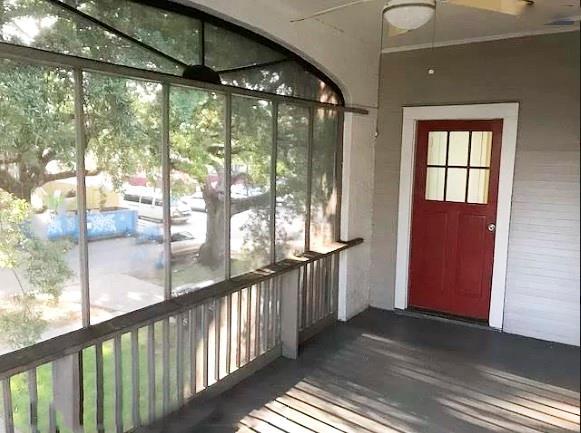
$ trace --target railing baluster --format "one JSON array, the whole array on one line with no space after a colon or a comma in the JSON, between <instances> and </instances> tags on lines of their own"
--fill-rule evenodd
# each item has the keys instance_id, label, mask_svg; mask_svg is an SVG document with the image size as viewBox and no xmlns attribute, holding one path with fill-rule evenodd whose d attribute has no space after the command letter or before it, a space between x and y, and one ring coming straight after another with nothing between
<instances>
[{"instance_id":1,"label":"railing baluster","mask_svg":"<svg viewBox=\"0 0 581 433\"><path fill-rule=\"evenodd\" d=\"M300 324L300 329L306 328L307 316L308 312L307 307L307 285L308 281L307 276L308 265L304 265L300 271L300 280L301 284L300 289L300 309L301 314L300 319L301 317Z\"/></svg>"},{"instance_id":2,"label":"railing baluster","mask_svg":"<svg viewBox=\"0 0 581 433\"><path fill-rule=\"evenodd\" d=\"M14 422L13 418L12 397L11 389L10 378L2 380L3 407L3 411L4 429L6 433L14 433Z\"/></svg>"},{"instance_id":3,"label":"railing baluster","mask_svg":"<svg viewBox=\"0 0 581 433\"><path fill-rule=\"evenodd\" d=\"M334 261L334 256L329 256L327 262L328 260L328 285L329 289L328 291L327 308L327 312L330 316L333 312L332 301L335 288L334 279L335 281L334 274L334 269L333 265Z\"/></svg>"},{"instance_id":4,"label":"railing baluster","mask_svg":"<svg viewBox=\"0 0 581 433\"><path fill-rule=\"evenodd\" d=\"M275 277L275 315L274 338L274 345L278 345L280 341L280 331L281 321L280 310L281 288L281 277Z\"/></svg>"},{"instance_id":5,"label":"railing baluster","mask_svg":"<svg viewBox=\"0 0 581 433\"><path fill-rule=\"evenodd\" d=\"M121 335L116 335L114 339L114 367L115 389L115 427L117 433L124 433L123 422L123 410L122 412L123 404L122 361Z\"/></svg>"},{"instance_id":6,"label":"railing baluster","mask_svg":"<svg viewBox=\"0 0 581 433\"><path fill-rule=\"evenodd\" d=\"M317 261L313 261L311 265L311 295L310 299L311 315L311 319L309 325L310 326L314 325L317 320L317 308L316 304L317 298L318 265Z\"/></svg>"},{"instance_id":7,"label":"railing baluster","mask_svg":"<svg viewBox=\"0 0 581 433\"><path fill-rule=\"evenodd\" d=\"M318 264L318 284L317 282L318 289L317 291L318 293L316 306L317 310L317 321L318 321L324 318L324 313L323 308L325 292L325 282L324 277L325 273L324 264L324 259L317 260Z\"/></svg>"},{"instance_id":8,"label":"railing baluster","mask_svg":"<svg viewBox=\"0 0 581 433\"><path fill-rule=\"evenodd\" d=\"M236 347L236 357L235 366L237 369L240 368L241 364L242 340L242 301L244 289L242 289L238 292L237 301L237 328L236 326L237 331L236 338L237 342Z\"/></svg>"},{"instance_id":9,"label":"railing baluster","mask_svg":"<svg viewBox=\"0 0 581 433\"><path fill-rule=\"evenodd\" d=\"M308 291L309 295L308 300L308 312L309 310L308 326L314 325L315 319L314 299L315 283L315 262L313 262L308 265L309 272L308 283Z\"/></svg>"},{"instance_id":10,"label":"railing baluster","mask_svg":"<svg viewBox=\"0 0 581 433\"><path fill-rule=\"evenodd\" d=\"M322 283L323 288L322 295L323 293L321 310L322 312L322 316L326 318L329 313L328 302L330 290L329 269L329 261L327 257L323 258L323 285Z\"/></svg>"},{"instance_id":11,"label":"railing baluster","mask_svg":"<svg viewBox=\"0 0 581 433\"><path fill-rule=\"evenodd\" d=\"M198 339L197 338L197 324L196 305L190 311L190 317L189 324L190 328L189 332L190 342L190 358L191 356L190 365L190 393L192 397L196 395L197 389L197 346Z\"/></svg>"},{"instance_id":12,"label":"railing baluster","mask_svg":"<svg viewBox=\"0 0 581 433\"><path fill-rule=\"evenodd\" d=\"M274 344L274 331L276 320L274 305L275 305L275 294L276 282L274 278L271 278L270 283L270 300L269 304L270 316L270 320L268 332L268 340L267 349L273 348Z\"/></svg>"},{"instance_id":13,"label":"railing baluster","mask_svg":"<svg viewBox=\"0 0 581 433\"><path fill-rule=\"evenodd\" d=\"M217 383L220 379L220 354L221 350L220 337L221 315L221 298L215 298L214 301L214 379Z\"/></svg>"},{"instance_id":14,"label":"railing baluster","mask_svg":"<svg viewBox=\"0 0 581 433\"><path fill-rule=\"evenodd\" d=\"M246 345L245 354L245 364L250 363L251 355L251 347L252 325L252 286L246 287L246 317L245 340L245 347Z\"/></svg>"},{"instance_id":15,"label":"railing baluster","mask_svg":"<svg viewBox=\"0 0 581 433\"><path fill-rule=\"evenodd\" d=\"M317 322L321 318L320 314L320 310L319 305L320 307L321 283L321 261L317 259L314 263L315 270L314 279L314 299L313 303L314 313L314 317L313 324Z\"/></svg>"},{"instance_id":16,"label":"railing baluster","mask_svg":"<svg viewBox=\"0 0 581 433\"><path fill-rule=\"evenodd\" d=\"M49 433L57 433L56 410L55 412L54 403L51 401L49 404ZM104 433L104 429L101 425L101 427L100 431L98 426L98 433Z\"/></svg>"},{"instance_id":17,"label":"railing baluster","mask_svg":"<svg viewBox=\"0 0 581 433\"><path fill-rule=\"evenodd\" d=\"M271 299L272 279L265 282L265 291L263 311L264 316L263 333L263 351L268 350L269 346L270 327L271 323L271 318L270 303Z\"/></svg>"},{"instance_id":18,"label":"railing baluster","mask_svg":"<svg viewBox=\"0 0 581 433\"><path fill-rule=\"evenodd\" d=\"M337 254L332 256L333 262L333 282L332 305L332 310L334 313L338 313L338 307L339 285L339 276L340 256Z\"/></svg>"},{"instance_id":19,"label":"railing baluster","mask_svg":"<svg viewBox=\"0 0 581 433\"><path fill-rule=\"evenodd\" d=\"M233 294L231 294L226 296L227 309L226 316L226 358L225 371L226 375L231 374L231 368L232 346L232 298Z\"/></svg>"},{"instance_id":20,"label":"railing baluster","mask_svg":"<svg viewBox=\"0 0 581 433\"><path fill-rule=\"evenodd\" d=\"M205 390L208 386L209 378L209 332L209 304L202 304L202 316L203 342L203 387Z\"/></svg>"},{"instance_id":21,"label":"railing baluster","mask_svg":"<svg viewBox=\"0 0 581 433\"><path fill-rule=\"evenodd\" d=\"M312 275L312 268L311 264L307 264L305 268L306 276L306 282L305 287L306 297L305 295L306 301L305 300L306 309L305 328L308 328L311 324L311 291L312 283L311 285Z\"/></svg>"},{"instance_id":22,"label":"railing baluster","mask_svg":"<svg viewBox=\"0 0 581 433\"><path fill-rule=\"evenodd\" d=\"M278 280L275 276L272 280L272 295L271 312L272 310L271 316L272 320L271 331L271 342L273 348L276 344L276 329L278 324L277 309L277 294Z\"/></svg>"},{"instance_id":23,"label":"railing baluster","mask_svg":"<svg viewBox=\"0 0 581 433\"><path fill-rule=\"evenodd\" d=\"M153 423L156 418L156 379L155 356L155 324L151 322L148 326L148 339L147 343L148 371L148 417L149 423Z\"/></svg>"},{"instance_id":24,"label":"railing baluster","mask_svg":"<svg viewBox=\"0 0 581 433\"><path fill-rule=\"evenodd\" d=\"M308 285L309 297L307 301L309 314L308 326L311 326L315 321L315 310L313 305L313 301L315 298L315 262L308 264L309 274Z\"/></svg>"},{"instance_id":25,"label":"railing baluster","mask_svg":"<svg viewBox=\"0 0 581 433\"><path fill-rule=\"evenodd\" d=\"M102 342L95 343L96 381L96 424L98 433L105 433L104 422L104 382L103 359L103 349Z\"/></svg>"},{"instance_id":26,"label":"railing baluster","mask_svg":"<svg viewBox=\"0 0 581 433\"><path fill-rule=\"evenodd\" d=\"M278 326L277 333L277 343L282 345L282 303L283 295L282 291L284 286L283 285L283 276L277 277L278 281L277 288L277 322Z\"/></svg>"},{"instance_id":27,"label":"railing baluster","mask_svg":"<svg viewBox=\"0 0 581 433\"><path fill-rule=\"evenodd\" d=\"M178 408L182 406L184 401L184 370L183 366L184 352L184 314L179 314L176 318L177 323L176 338L176 388Z\"/></svg>"},{"instance_id":28,"label":"railing baluster","mask_svg":"<svg viewBox=\"0 0 581 433\"><path fill-rule=\"evenodd\" d=\"M162 411L163 417L169 413L170 393L170 339L169 318L162 319L162 392Z\"/></svg>"},{"instance_id":29,"label":"railing baluster","mask_svg":"<svg viewBox=\"0 0 581 433\"><path fill-rule=\"evenodd\" d=\"M133 427L135 428L141 426L140 403L140 373L139 350L138 328L131 331L131 364L132 402L132 413Z\"/></svg>"},{"instance_id":30,"label":"railing baluster","mask_svg":"<svg viewBox=\"0 0 581 433\"><path fill-rule=\"evenodd\" d=\"M255 339L254 343L254 359L260 355L260 337L261 309L262 283L258 283L256 286L256 297L255 302L256 300L254 323L254 329L255 333L254 338Z\"/></svg>"},{"instance_id":31,"label":"railing baluster","mask_svg":"<svg viewBox=\"0 0 581 433\"><path fill-rule=\"evenodd\" d=\"M324 319L324 312L323 310L325 290L325 264L324 259L319 259L319 283L317 308L318 312L318 320Z\"/></svg>"},{"instance_id":32,"label":"railing baluster","mask_svg":"<svg viewBox=\"0 0 581 433\"><path fill-rule=\"evenodd\" d=\"M39 433L38 426L38 399L37 376L37 372L36 367L31 369L27 372L27 376L29 399L29 412L31 429L31 433Z\"/></svg>"}]
</instances>

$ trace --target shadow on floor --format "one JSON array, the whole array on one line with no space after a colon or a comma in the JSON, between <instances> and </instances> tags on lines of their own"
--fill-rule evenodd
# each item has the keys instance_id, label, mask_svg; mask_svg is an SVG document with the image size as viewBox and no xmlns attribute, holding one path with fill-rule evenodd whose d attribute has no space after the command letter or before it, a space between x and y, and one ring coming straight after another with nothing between
<instances>
[{"instance_id":1,"label":"shadow on floor","mask_svg":"<svg viewBox=\"0 0 581 433\"><path fill-rule=\"evenodd\" d=\"M497 333L493 331L426 319L403 316L371 309L345 324L339 324L309 342L304 348L298 361L280 359L215 400L211 416L197 429L186 429L181 431L208 433L311 433L468 432L473 433L492 432L546 433L579 431L579 348Z\"/></svg>"}]
</instances>

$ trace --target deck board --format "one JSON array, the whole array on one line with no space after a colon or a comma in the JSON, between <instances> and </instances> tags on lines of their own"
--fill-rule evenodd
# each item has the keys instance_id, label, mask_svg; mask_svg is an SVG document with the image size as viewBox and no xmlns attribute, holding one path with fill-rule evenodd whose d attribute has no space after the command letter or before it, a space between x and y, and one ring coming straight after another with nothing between
<instances>
[{"instance_id":1,"label":"deck board","mask_svg":"<svg viewBox=\"0 0 581 433\"><path fill-rule=\"evenodd\" d=\"M579 432L579 348L499 333L491 330L417 317L411 317L370 309L347 323L338 324L306 343L297 361L279 359L213 401L209 415L198 427L187 426L187 408L184 418L165 425L164 432L232 433L236 432L295 433L452 433L508 432L537 433Z\"/></svg>"}]
</instances>

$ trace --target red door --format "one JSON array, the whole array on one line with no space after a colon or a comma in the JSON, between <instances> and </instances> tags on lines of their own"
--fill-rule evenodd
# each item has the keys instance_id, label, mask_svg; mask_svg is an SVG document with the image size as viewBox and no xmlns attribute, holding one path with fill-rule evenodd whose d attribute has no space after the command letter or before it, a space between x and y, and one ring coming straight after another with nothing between
<instances>
[{"instance_id":1,"label":"red door","mask_svg":"<svg viewBox=\"0 0 581 433\"><path fill-rule=\"evenodd\" d=\"M495 238L498 184L501 146L502 120L446 120L442 121L423 121L418 123L412 223L409 300L409 306L487 321L489 312Z\"/></svg>"}]
</instances>

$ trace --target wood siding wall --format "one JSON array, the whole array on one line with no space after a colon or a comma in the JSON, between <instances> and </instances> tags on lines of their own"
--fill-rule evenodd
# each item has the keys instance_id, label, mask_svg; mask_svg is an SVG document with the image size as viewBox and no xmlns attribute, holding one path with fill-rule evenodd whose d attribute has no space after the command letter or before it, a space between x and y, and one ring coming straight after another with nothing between
<instances>
[{"instance_id":1,"label":"wood siding wall","mask_svg":"<svg viewBox=\"0 0 581 433\"><path fill-rule=\"evenodd\" d=\"M393 308L398 191L402 116L400 107L408 105L442 105L467 103L520 102L520 112L509 246L504 329L508 332L564 343L579 345L580 332L579 213L580 202L579 173L579 114L579 32L565 33L439 48L434 51L420 50L383 55L380 98L379 135L376 152L372 253L371 304L383 308ZM436 74L430 77L426 72L429 67L436 68Z\"/></svg>"}]
</instances>

